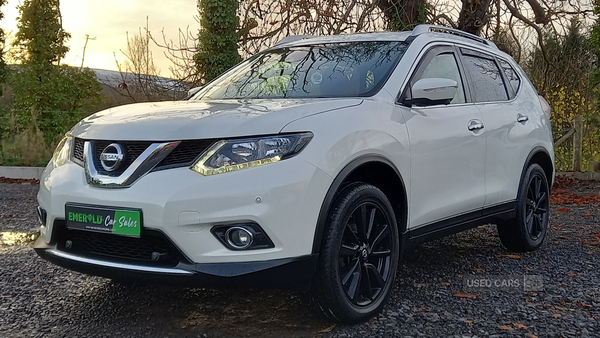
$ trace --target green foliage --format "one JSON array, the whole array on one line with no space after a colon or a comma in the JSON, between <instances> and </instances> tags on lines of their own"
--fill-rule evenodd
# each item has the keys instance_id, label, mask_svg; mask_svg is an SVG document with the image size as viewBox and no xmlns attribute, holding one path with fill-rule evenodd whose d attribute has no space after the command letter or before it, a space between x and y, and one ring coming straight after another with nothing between
<instances>
[{"instance_id":1,"label":"green foliage","mask_svg":"<svg viewBox=\"0 0 600 338\"><path fill-rule=\"evenodd\" d=\"M591 45L596 58L596 60L600 60L600 17L598 17L595 22L592 28L591 35L589 41L590 45ZM597 86L600 82L600 65L596 63L592 77L592 85ZM594 0L594 12L596 15L600 15L600 0ZM597 101L600 103L600 100Z\"/></svg>"},{"instance_id":2,"label":"green foliage","mask_svg":"<svg viewBox=\"0 0 600 338\"><path fill-rule=\"evenodd\" d=\"M88 115L93 108L102 101L103 97L99 93L102 89L92 70L75 68L68 66L62 65L49 68L43 73L36 67L29 67L25 66L14 69L9 75L9 82L13 90L14 103L11 112L15 117L14 129L10 131L20 131L32 127L43 132L47 144L60 137L82 118Z\"/></svg>"},{"instance_id":3,"label":"green foliage","mask_svg":"<svg viewBox=\"0 0 600 338\"><path fill-rule=\"evenodd\" d=\"M238 52L238 38L237 30L239 23L239 19L237 15L237 10L240 3L236 0L199 0L198 5L201 28L199 34L199 52L194 56L194 60L199 73L203 75L204 79L208 82L239 62L241 58Z\"/></svg>"},{"instance_id":4,"label":"green foliage","mask_svg":"<svg viewBox=\"0 0 600 338\"><path fill-rule=\"evenodd\" d=\"M0 83L4 83L5 82L6 66L4 59L4 54L5 36L4 31L1 27L0 30ZM6 0L0 0L0 7L2 7L6 2ZM0 20L4 18L4 14L0 11ZM0 96L2 93L2 88L0 88Z\"/></svg>"},{"instance_id":5,"label":"green foliage","mask_svg":"<svg viewBox=\"0 0 600 338\"><path fill-rule=\"evenodd\" d=\"M559 36L549 31L543 38L545 55L539 47L530 55L524 66L531 80L548 102L552 109L551 119L554 138L558 139L573 128L573 120L576 115L580 115L584 117L586 127L583 136L583 168L586 168L589 161L594 160L600 155L600 139L598 135L600 128L598 121L598 111L595 105L598 93L596 88L590 85L596 58L586 36L582 32L581 23L573 20L565 36ZM569 140L555 148L556 160L556 167L560 170L572 170L572 140Z\"/></svg>"},{"instance_id":6,"label":"green foliage","mask_svg":"<svg viewBox=\"0 0 600 338\"><path fill-rule=\"evenodd\" d=\"M60 15L59 0L25 0L21 6L19 6L20 13L18 28L13 45L18 48L18 53L17 57L21 62L49 66L60 61L59 60L65 56L69 49L65 44L71 35L63 30Z\"/></svg>"},{"instance_id":7,"label":"green foliage","mask_svg":"<svg viewBox=\"0 0 600 338\"><path fill-rule=\"evenodd\" d=\"M421 24L427 23L427 17L431 10L431 5L426 2L424 2L419 5L418 10L418 14L416 19L417 20L413 23L415 27L416 25Z\"/></svg>"},{"instance_id":8,"label":"green foliage","mask_svg":"<svg viewBox=\"0 0 600 338\"><path fill-rule=\"evenodd\" d=\"M67 51L66 40L70 35L62 29L58 0L27 0L19 7L20 15L17 34L13 43L17 50L16 56L20 64L10 68L6 79L13 91L13 106L2 109L0 117L0 132L3 139L18 143L18 135L35 135L37 139L44 140L46 145L50 146L83 117L87 115L104 98L100 95L101 87L92 71L88 69L80 69L58 64Z\"/></svg>"},{"instance_id":9,"label":"green foliage","mask_svg":"<svg viewBox=\"0 0 600 338\"><path fill-rule=\"evenodd\" d=\"M384 15L388 22L388 29L395 31L400 31L411 30L418 25L427 22L427 16L430 12L431 5L422 0L412 0L408 1L402 0L392 0L388 2L388 6L384 8Z\"/></svg>"},{"instance_id":10,"label":"green foliage","mask_svg":"<svg viewBox=\"0 0 600 338\"><path fill-rule=\"evenodd\" d=\"M2 140L0 142L0 165L17 166L15 165L38 166L43 166L49 161L52 156L54 147L57 145L54 143L49 146L44 141L43 135L40 131L30 130L26 130L14 136L10 141Z\"/></svg>"}]
</instances>

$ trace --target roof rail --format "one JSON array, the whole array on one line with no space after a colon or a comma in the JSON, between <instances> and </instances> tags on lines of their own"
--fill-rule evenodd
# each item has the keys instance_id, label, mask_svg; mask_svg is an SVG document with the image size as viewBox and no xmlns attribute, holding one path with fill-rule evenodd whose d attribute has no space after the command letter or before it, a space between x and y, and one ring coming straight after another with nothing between
<instances>
[{"instance_id":1,"label":"roof rail","mask_svg":"<svg viewBox=\"0 0 600 338\"><path fill-rule=\"evenodd\" d=\"M276 43L275 42L274 47L280 45L297 41L314 37L315 36L309 35L291 35L293 36L289 36L285 37Z\"/></svg>"},{"instance_id":2,"label":"roof rail","mask_svg":"<svg viewBox=\"0 0 600 338\"><path fill-rule=\"evenodd\" d=\"M417 36L424 33L433 32L445 33L459 36L470 39L497 49L498 49L497 45L491 41L470 33L460 30L452 28L442 26L438 26L425 24L421 24L412 29L412 36Z\"/></svg>"}]
</instances>

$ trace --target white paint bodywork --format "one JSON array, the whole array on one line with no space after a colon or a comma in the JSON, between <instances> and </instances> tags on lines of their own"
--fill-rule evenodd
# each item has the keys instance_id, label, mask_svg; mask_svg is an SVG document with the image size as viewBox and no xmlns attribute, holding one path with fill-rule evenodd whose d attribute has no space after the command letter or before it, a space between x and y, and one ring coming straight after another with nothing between
<instances>
[{"instance_id":1,"label":"white paint bodywork","mask_svg":"<svg viewBox=\"0 0 600 338\"><path fill-rule=\"evenodd\" d=\"M233 100L211 101L186 101L143 103L121 106L94 114L78 123L71 132L74 136L86 139L117 140L123 141L136 140L167 141L205 138L236 137L242 136L265 135L278 133L287 123L313 114L360 104L362 99L334 99L330 100L300 99L295 100L280 99L276 100Z\"/></svg>"},{"instance_id":2,"label":"white paint bodywork","mask_svg":"<svg viewBox=\"0 0 600 338\"><path fill-rule=\"evenodd\" d=\"M544 147L553 156L549 121L543 114L535 92L527 80L514 100L497 104L472 104L410 108L399 105L396 101L418 61L428 48L437 45L449 45L447 34L427 33L415 39L383 88L374 96L365 98L190 101L136 104L110 109L88 117L73 128L72 135L85 139L170 141L208 138L213 139L311 131L315 135L306 148L296 156L276 163L229 173L204 177L187 168L172 169L149 173L127 189L107 189L88 185L82 167L71 162L55 169L50 163L42 177L38 199L40 206L48 212L47 226L42 228L41 235L49 243L54 218L63 218L66 202L142 209L144 227L161 230L195 263L260 261L303 256L311 253L319 213L327 192L335 178L349 163L364 156L376 156L389 160L401 175L406 189L408 205L407 226L412 229L478 209L514 200L524 164L530 151L536 147ZM275 245L271 250L229 251L210 232L211 226L252 220L262 227ZM405 33L300 40L291 44L321 43L352 39L405 40L409 35ZM466 129L471 120L481 120L486 128L475 133ZM460 37L453 37L454 43L481 49L482 45ZM525 124L515 122L517 114L527 114L530 120ZM493 54L505 55L494 49Z\"/></svg>"}]
</instances>

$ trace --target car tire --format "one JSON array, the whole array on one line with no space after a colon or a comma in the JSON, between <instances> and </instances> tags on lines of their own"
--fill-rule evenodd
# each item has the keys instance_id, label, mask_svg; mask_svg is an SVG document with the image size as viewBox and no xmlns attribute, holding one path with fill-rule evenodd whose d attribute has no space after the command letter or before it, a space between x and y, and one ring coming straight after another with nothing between
<instances>
[{"instance_id":1,"label":"car tire","mask_svg":"<svg viewBox=\"0 0 600 338\"><path fill-rule=\"evenodd\" d=\"M524 252L537 250L542 244L547 231L549 220L549 207L550 191L546 175L543 169L537 164L532 164L528 168L520 184L517 201L516 217L511 220L499 223L497 227L500 239L504 246L510 250L517 252Z\"/></svg>"},{"instance_id":2,"label":"car tire","mask_svg":"<svg viewBox=\"0 0 600 338\"><path fill-rule=\"evenodd\" d=\"M399 259L399 239L397 223L392 206L383 192L374 186L363 183L353 183L341 191L333 202L327 222L322 248L319 258L319 266L311 291L311 303L328 317L337 321L350 324L363 321L376 314L380 311L389 297L394 281Z\"/></svg>"}]
</instances>

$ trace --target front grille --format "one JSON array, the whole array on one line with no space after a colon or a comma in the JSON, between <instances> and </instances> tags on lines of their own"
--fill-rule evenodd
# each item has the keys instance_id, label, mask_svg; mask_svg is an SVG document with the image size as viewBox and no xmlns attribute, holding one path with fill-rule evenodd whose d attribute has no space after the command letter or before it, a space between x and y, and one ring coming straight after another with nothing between
<instances>
[{"instance_id":1,"label":"front grille","mask_svg":"<svg viewBox=\"0 0 600 338\"><path fill-rule=\"evenodd\" d=\"M74 145L74 158L81 164L83 163L84 153L84 145L85 141L84 140L79 138L75 138Z\"/></svg>"},{"instance_id":2,"label":"front grille","mask_svg":"<svg viewBox=\"0 0 600 338\"><path fill-rule=\"evenodd\" d=\"M177 248L159 231L144 229L140 238L122 236L104 233L67 229L66 224L64 220L57 220L54 225L57 236L57 240L58 248L63 251L81 254L87 257L103 259L109 259L112 261L166 267L174 267L180 262L185 262L189 263Z\"/></svg>"},{"instance_id":3,"label":"front grille","mask_svg":"<svg viewBox=\"0 0 600 338\"><path fill-rule=\"evenodd\" d=\"M100 174L115 177L120 175L149 147L152 143L165 142L163 141L116 141L95 140L89 141L93 150L93 162L96 169ZM196 158L217 140L211 139L202 139L200 140L184 140L165 158L151 171L154 171L191 166ZM100 155L105 148L112 143L118 143L126 148L127 154L125 160L117 170L111 172L105 171L100 162ZM83 157L85 139L75 138L74 153L74 158L79 164L83 164Z\"/></svg>"},{"instance_id":4,"label":"front grille","mask_svg":"<svg viewBox=\"0 0 600 338\"><path fill-rule=\"evenodd\" d=\"M99 174L110 176L120 176L153 142L117 142L100 140L92 141L94 157L94 164ZM115 170L110 172L111 171L104 170L100 162L100 156L104 149L112 143L118 143L126 148L126 155L123 163Z\"/></svg>"},{"instance_id":5,"label":"front grille","mask_svg":"<svg viewBox=\"0 0 600 338\"><path fill-rule=\"evenodd\" d=\"M214 140L206 139L204 140L184 140L165 158L155 167L153 171L161 170L179 167L191 166L196 158L200 155L210 146L216 141Z\"/></svg>"}]
</instances>

